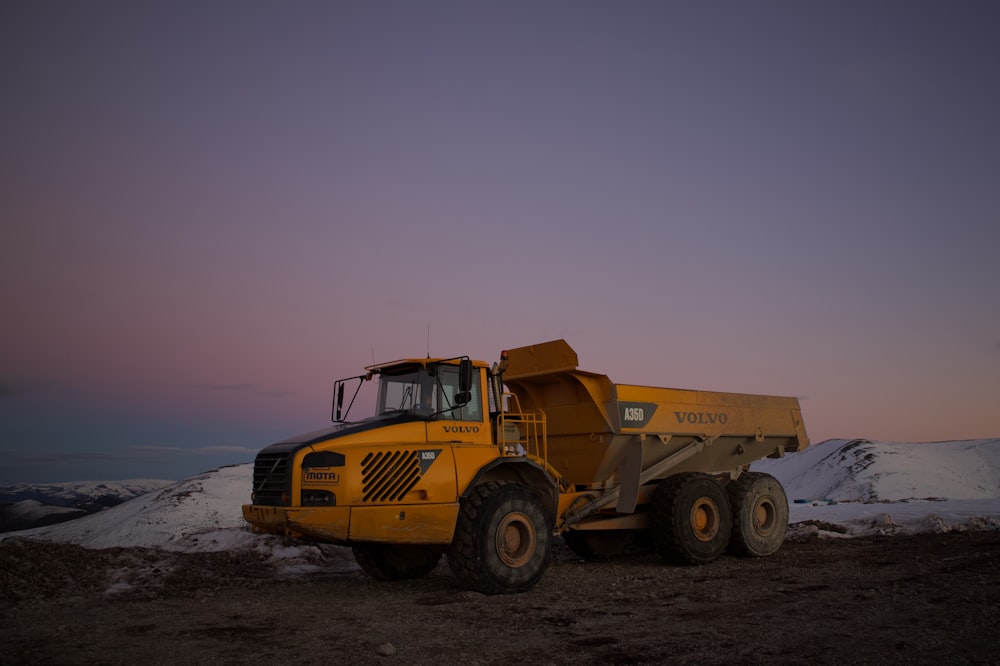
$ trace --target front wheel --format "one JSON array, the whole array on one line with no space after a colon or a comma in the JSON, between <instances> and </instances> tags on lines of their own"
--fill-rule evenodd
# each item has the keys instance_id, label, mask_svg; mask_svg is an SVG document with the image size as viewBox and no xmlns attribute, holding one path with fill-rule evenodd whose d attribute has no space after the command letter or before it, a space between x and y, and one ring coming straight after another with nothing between
<instances>
[{"instance_id":1,"label":"front wheel","mask_svg":"<svg viewBox=\"0 0 1000 666\"><path fill-rule=\"evenodd\" d=\"M352 548L355 560L364 572L376 580L385 581L407 580L424 577L436 567L442 555L440 547L418 545L371 544L359 544Z\"/></svg>"},{"instance_id":2,"label":"front wheel","mask_svg":"<svg viewBox=\"0 0 1000 666\"><path fill-rule=\"evenodd\" d=\"M538 582L548 565L551 548L551 528L538 495L527 486L503 481L494 481L475 486L462 504L457 521L454 538L448 552L449 565L456 577L467 587L486 594L511 593L526 591Z\"/></svg>"},{"instance_id":3,"label":"front wheel","mask_svg":"<svg viewBox=\"0 0 1000 666\"><path fill-rule=\"evenodd\" d=\"M704 564L715 560L724 552L729 541L732 521L729 499L723 487L712 477L702 473L683 473L666 478L657 489L652 500L650 516L650 531L657 551L668 560L683 564Z\"/></svg>"}]
</instances>

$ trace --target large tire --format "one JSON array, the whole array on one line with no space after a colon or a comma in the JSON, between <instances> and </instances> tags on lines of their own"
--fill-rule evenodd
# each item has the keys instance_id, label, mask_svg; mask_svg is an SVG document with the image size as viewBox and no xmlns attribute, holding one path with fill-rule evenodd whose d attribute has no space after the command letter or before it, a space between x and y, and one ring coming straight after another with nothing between
<instances>
[{"instance_id":1,"label":"large tire","mask_svg":"<svg viewBox=\"0 0 1000 666\"><path fill-rule=\"evenodd\" d=\"M788 524L788 507L786 495L779 481L770 475L759 473L744 473L727 487L733 514L732 535L729 548L734 554L753 557L761 557L770 555L777 551L784 541Z\"/></svg>"},{"instance_id":2,"label":"large tire","mask_svg":"<svg viewBox=\"0 0 1000 666\"><path fill-rule=\"evenodd\" d=\"M597 561L609 559L621 555L632 542L632 532L627 530L571 530L562 533L563 540L573 553L586 560Z\"/></svg>"},{"instance_id":3,"label":"large tire","mask_svg":"<svg viewBox=\"0 0 1000 666\"><path fill-rule=\"evenodd\" d=\"M359 544L352 548L355 561L371 577L380 581L394 581L421 578L430 573L437 565L442 555L441 548L434 546L382 544Z\"/></svg>"},{"instance_id":4,"label":"large tire","mask_svg":"<svg viewBox=\"0 0 1000 666\"><path fill-rule=\"evenodd\" d=\"M548 566L551 550L552 528L537 494L527 486L503 481L494 481L475 486L462 502L453 541L447 555L450 568L464 586L486 594L513 593L526 591L536 584Z\"/></svg>"},{"instance_id":5,"label":"large tire","mask_svg":"<svg viewBox=\"0 0 1000 666\"><path fill-rule=\"evenodd\" d=\"M723 487L712 477L699 473L684 473L669 477L662 482L654 494L650 515L650 530L657 553L674 563L699 565L714 561L724 552L730 538L732 520L729 500Z\"/></svg>"}]
</instances>

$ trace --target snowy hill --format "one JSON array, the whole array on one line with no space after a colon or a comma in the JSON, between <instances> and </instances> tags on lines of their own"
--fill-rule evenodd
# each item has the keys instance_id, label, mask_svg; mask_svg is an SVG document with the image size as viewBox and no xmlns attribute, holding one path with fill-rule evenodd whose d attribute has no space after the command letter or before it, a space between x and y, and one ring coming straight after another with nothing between
<instances>
[{"instance_id":1,"label":"snowy hill","mask_svg":"<svg viewBox=\"0 0 1000 666\"><path fill-rule=\"evenodd\" d=\"M224 547L211 545L211 535L217 532L245 532L240 506L248 501L252 474L252 463L246 463L210 471L145 494L111 509L56 526L18 532L17 536L72 543L91 548L134 547L151 547L172 550L218 550Z\"/></svg>"},{"instance_id":2,"label":"snowy hill","mask_svg":"<svg viewBox=\"0 0 1000 666\"><path fill-rule=\"evenodd\" d=\"M754 464L755 471L769 471L782 481L789 498L823 498L840 501L892 501L916 498L985 499L1000 497L1000 439L985 440L915 443L893 443L862 440L827 440L785 459L767 459Z\"/></svg>"},{"instance_id":3,"label":"snowy hill","mask_svg":"<svg viewBox=\"0 0 1000 666\"><path fill-rule=\"evenodd\" d=\"M1000 438L924 443L895 443L864 440L827 440L796 454L780 459L766 459L753 464L753 470L772 474L782 482L788 496L791 523L832 534L854 536L868 534L905 534L977 529L1000 529Z\"/></svg>"},{"instance_id":4,"label":"snowy hill","mask_svg":"<svg viewBox=\"0 0 1000 666\"><path fill-rule=\"evenodd\" d=\"M829 440L786 458L758 461L752 469L776 475L788 492L792 533L810 531L833 535L896 534L976 529L1000 529L1000 439L926 443L891 443L862 440ZM107 510L59 525L2 535L8 538L24 538L74 543L90 548L137 546L192 552L252 548L271 553L274 557L296 557L300 551L279 538L253 535L243 521L240 506L248 501L253 465L249 463L217 469L158 489Z\"/></svg>"}]
</instances>

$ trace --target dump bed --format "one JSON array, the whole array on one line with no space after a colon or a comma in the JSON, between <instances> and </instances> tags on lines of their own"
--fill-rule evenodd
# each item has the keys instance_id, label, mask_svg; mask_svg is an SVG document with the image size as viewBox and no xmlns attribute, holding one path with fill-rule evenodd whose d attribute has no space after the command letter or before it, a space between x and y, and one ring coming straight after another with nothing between
<instances>
[{"instance_id":1,"label":"dump bed","mask_svg":"<svg viewBox=\"0 0 1000 666\"><path fill-rule=\"evenodd\" d=\"M607 376L578 370L577 355L565 341L558 340L508 351L504 382L525 410L540 410L545 416L548 437L547 460L566 481L580 489L623 485L629 489L619 507L628 510L640 485L680 472L732 473L758 459L805 449L809 444L796 398L613 384Z\"/></svg>"}]
</instances>

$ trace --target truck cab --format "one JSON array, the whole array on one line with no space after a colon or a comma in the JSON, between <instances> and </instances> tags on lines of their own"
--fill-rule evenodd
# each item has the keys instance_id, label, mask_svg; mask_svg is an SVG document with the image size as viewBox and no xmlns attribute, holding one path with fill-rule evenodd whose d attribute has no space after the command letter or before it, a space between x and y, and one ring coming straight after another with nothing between
<instances>
[{"instance_id":1,"label":"truck cab","mask_svg":"<svg viewBox=\"0 0 1000 666\"><path fill-rule=\"evenodd\" d=\"M244 514L256 531L319 539L349 545L371 530L363 528L369 513L378 514L402 504L442 509L440 505L455 507L458 496L453 447L489 447L492 443L487 418L484 364L461 359L409 359L366 367L366 374L335 382L332 426L285 439L262 450L255 460L251 505L244 506ZM375 413L369 417L350 422L346 419L363 382L377 382ZM421 512L421 508L401 513L390 526L416 534L417 541L449 541L451 535L408 528ZM348 390L354 390L347 405L344 398Z\"/></svg>"},{"instance_id":2,"label":"truck cab","mask_svg":"<svg viewBox=\"0 0 1000 666\"><path fill-rule=\"evenodd\" d=\"M532 585L545 567L558 494L553 477L536 458L545 439L536 417L504 413L499 385L486 363L465 358L407 359L367 367L365 374L334 383L333 426L283 440L262 450L255 459L251 504L243 505L243 515L256 532L351 546L358 564L373 577L386 580L420 577L436 566L444 552L455 545L457 531L472 529L462 509L482 502L485 488L492 492L509 483L519 483L531 491L518 491L517 501L529 504L505 525L507 558L524 581L484 581L476 563L483 558L471 551L466 557L453 551L448 563L468 569L463 578L473 587L491 592L514 591ZM346 420L363 383L377 381L375 415L355 421Z\"/></svg>"}]
</instances>

